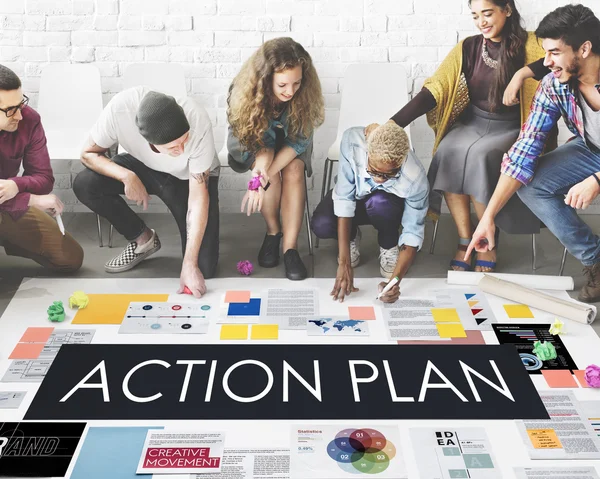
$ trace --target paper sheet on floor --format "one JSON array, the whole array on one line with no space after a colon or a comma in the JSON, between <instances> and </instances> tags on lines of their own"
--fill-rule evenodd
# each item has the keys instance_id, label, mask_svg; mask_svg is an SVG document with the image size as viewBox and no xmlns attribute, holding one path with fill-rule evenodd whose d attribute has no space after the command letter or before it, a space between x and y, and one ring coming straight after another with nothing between
<instances>
[{"instance_id":1,"label":"paper sheet on floor","mask_svg":"<svg viewBox=\"0 0 600 479\"><path fill-rule=\"evenodd\" d=\"M501 478L502 474L495 459L484 428L459 428L455 429L433 428L411 428L410 434L421 479L444 479L452 477L468 477L474 479L484 479Z\"/></svg>"},{"instance_id":2,"label":"paper sheet on floor","mask_svg":"<svg viewBox=\"0 0 600 479\"><path fill-rule=\"evenodd\" d=\"M516 479L600 479L595 468L593 466L587 467L550 467L524 468L514 468Z\"/></svg>"},{"instance_id":3,"label":"paper sheet on floor","mask_svg":"<svg viewBox=\"0 0 600 479\"><path fill-rule=\"evenodd\" d=\"M540 391L540 396L551 418L550 420L517 420L517 426L531 459L600 459L600 442L581 406L571 391Z\"/></svg>"},{"instance_id":4,"label":"paper sheet on floor","mask_svg":"<svg viewBox=\"0 0 600 479\"><path fill-rule=\"evenodd\" d=\"M184 475L164 475L154 474L153 479L290 479L290 449L286 448L248 448L242 449L226 448L223 453L223 457L221 467L221 472L217 473L213 473Z\"/></svg>"},{"instance_id":5,"label":"paper sheet on floor","mask_svg":"<svg viewBox=\"0 0 600 479\"><path fill-rule=\"evenodd\" d=\"M86 330L55 329L50 336L38 358L31 360L16 360L12 361L2 379L2 382L22 382L37 383L42 382L55 357L57 355L61 345L66 344L90 344L95 333L94 329Z\"/></svg>"},{"instance_id":6,"label":"paper sheet on floor","mask_svg":"<svg viewBox=\"0 0 600 479\"><path fill-rule=\"evenodd\" d=\"M405 298L401 297L394 303L385 303L383 306L384 319L390 340L410 339L416 340L423 339L427 340L438 339L444 341L440 336L433 317L431 309L437 307L438 303L434 297L415 297Z\"/></svg>"},{"instance_id":7,"label":"paper sheet on floor","mask_svg":"<svg viewBox=\"0 0 600 479\"><path fill-rule=\"evenodd\" d=\"M218 472L221 468L225 435L219 432L191 432L170 430L166 431L149 430L144 445L137 469L138 474L150 473L165 474L184 474Z\"/></svg>"},{"instance_id":8,"label":"paper sheet on floor","mask_svg":"<svg viewBox=\"0 0 600 479\"><path fill-rule=\"evenodd\" d=\"M484 479L501 478L502 474L494 457L484 428L458 428L454 429L434 428L410 428L410 434L421 479L435 479L458 478Z\"/></svg>"},{"instance_id":9,"label":"paper sheet on floor","mask_svg":"<svg viewBox=\"0 0 600 479\"><path fill-rule=\"evenodd\" d=\"M455 308L459 315L465 330L471 330L492 331L492 324L497 322L496 318L490 305L482 290L476 287L458 288L439 289L427 291L427 293L435 296L437 304L439 308Z\"/></svg>"},{"instance_id":10,"label":"paper sheet on floor","mask_svg":"<svg viewBox=\"0 0 600 479\"><path fill-rule=\"evenodd\" d=\"M378 426L374 428L352 427L339 425L308 424L296 425L291 428L291 479L317 479L350 479L362 476L369 476L384 479L402 479L408 477L402 452L398 426Z\"/></svg>"},{"instance_id":11,"label":"paper sheet on floor","mask_svg":"<svg viewBox=\"0 0 600 479\"><path fill-rule=\"evenodd\" d=\"M278 324L280 330L306 330L307 318L319 316L319 291L313 288L306 288L304 289L268 289L263 296L263 306L261 313L260 322L268 324Z\"/></svg>"},{"instance_id":12,"label":"paper sheet on floor","mask_svg":"<svg viewBox=\"0 0 600 479\"><path fill-rule=\"evenodd\" d=\"M2 391L0 394L0 409L18 409L26 394L26 392L6 392Z\"/></svg>"}]
</instances>

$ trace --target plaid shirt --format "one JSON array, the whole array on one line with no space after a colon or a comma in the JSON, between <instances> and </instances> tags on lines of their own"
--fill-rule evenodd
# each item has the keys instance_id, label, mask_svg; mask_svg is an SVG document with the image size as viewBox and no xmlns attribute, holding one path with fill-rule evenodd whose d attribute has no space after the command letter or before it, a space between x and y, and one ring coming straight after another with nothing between
<instances>
[{"instance_id":1,"label":"plaid shirt","mask_svg":"<svg viewBox=\"0 0 600 479\"><path fill-rule=\"evenodd\" d=\"M577 100L577 88L570 85L561 83L551 74L547 74L540 83L533 100L527 120L522 127L519 137L508 153L504 155L501 167L501 172L527 185L533 178L538 158L543 152L546 140L553 127L557 124L558 120L562 116L569 130L575 135L585 140L584 124L582 112Z\"/></svg>"}]
</instances>

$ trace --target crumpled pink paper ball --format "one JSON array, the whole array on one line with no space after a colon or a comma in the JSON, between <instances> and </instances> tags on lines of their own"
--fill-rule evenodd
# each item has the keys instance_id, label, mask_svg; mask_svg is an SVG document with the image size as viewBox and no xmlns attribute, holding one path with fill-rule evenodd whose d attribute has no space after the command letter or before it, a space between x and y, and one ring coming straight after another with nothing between
<instances>
[{"instance_id":1,"label":"crumpled pink paper ball","mask_svg":"<svg viewBox=\"0 0 600 479\"><path fill-rule=\"evenodd\" d=\"M253 270L253 266L251 262L247 260L245 260L237 263L237 270L243 275L244 275L248 276L252 274Z\"/></svg>"},{"instance_id":2,"label":"crumpled pink paper ball","mask_svg":"<svg viewBox=\"0 0 600 479\"><path fill-rule=\"evenodd\" d=\"M600 388L600 367L596 365L592 364L587 367L585 371L585 379L589 386L593 388Z\"/></svg>"},{"instance_id":3,"label":"crumpled pink paper ball","mask_svg":"<svg viewBox=\"0 0 600 479\"><path fill-rule=\"evenodd\" d=\"M262 185L261 181L262 175L260 175L252 178L248 183L248 190L255 191L259 189Z\"/></svg>"}]
</instances>

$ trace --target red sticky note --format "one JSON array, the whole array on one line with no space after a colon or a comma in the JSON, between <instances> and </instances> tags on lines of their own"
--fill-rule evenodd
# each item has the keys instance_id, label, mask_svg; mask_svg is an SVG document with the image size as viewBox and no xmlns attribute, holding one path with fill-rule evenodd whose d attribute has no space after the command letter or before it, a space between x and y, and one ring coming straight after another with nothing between
<instances>
[{"instance_id":1,"label":"red sticky note","mask_svg":"<svg viewBox=\"0 0 600 479\"><path fill-rule=\"evenodd\" d=\"M372 306L366 307L355 307L352 306L348 307L349 313L349 320L376 320L375 311Z\"/></svg>"},{"instance_id":2,"label":"red sticky note","mask_svg":"<svg viewBox=\"0 0 600 479\"><path fill-rule=\"evenodd\" d=\"M9 357L9 359L37 359L41 353L45 345L44 343L18 343Z\"/></svg>"},{"instance_id":3,"label":"red sticky note","mask_svg":"<svg viewBox=\"0 0 600 479\"><path fill-rule=\"evenodd\" d=\"M578 385L573 376L570 370L542 370L542 373L547 383L550 388L578 388Z\"/></svg>"},{"instance_id":4,"label":"red sticky note","mask_svg":"<svg viewBox=\"0 0 600 479\"><path fill-rule=\"evenodd\" d=\"M227 291L225 295L225 303L250 303L251 295L251 291L235 291Z\"/></svg>"},{"instance_id":5,"label":"red sticky note","mask_svg":"<svg viewBox=\"0 0 600 479\"><path fill-rule=\"evenodd\" d=\"M576 377L582 388L588 388L590 387L585 379L585 370L575 370L573 372Z\"/></svg>"},{"instance_id":6,"label":"red sticky note","mask_svg":"<svg viewBox=\"0 0 600 479\"><path fill-rule=\"evenodd\" d=\"M55 328L52 327L29 327L26 331L22 337L19 342L24 343L46 343L50 337Z\"/></svg>"}]
</instances>

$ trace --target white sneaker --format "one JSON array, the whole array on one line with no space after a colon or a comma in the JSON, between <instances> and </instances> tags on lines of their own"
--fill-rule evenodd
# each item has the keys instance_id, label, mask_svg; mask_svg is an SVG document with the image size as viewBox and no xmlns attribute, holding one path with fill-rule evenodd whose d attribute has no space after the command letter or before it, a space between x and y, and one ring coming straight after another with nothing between
<instances>
[{"instance_id":1,"label":"white sneaker","mask_svg":"<svg viewBox=\"0 0 600 479\"><path fill-rule=\"evenodd\" d=\"M399 252L398 246L394 246L393 248L389 249L385 249L380 246L380 273L382 277L386 279L390 279L393 273L397 263Z\"/></svg>"},{"instance_id":2,"label":"white sneaker","mask_svg":"<svg viewBox=\"0 0 600 479\"><path fill-rule=\"evenodd\" d=\"M350 255L352 269L358 266L360 262L360 243L362 235L360 230L357 226L357 233L355 239L350 241ZM338 265L339 263L339 255L338 257Z\"/></svg>"}]
</instances>

